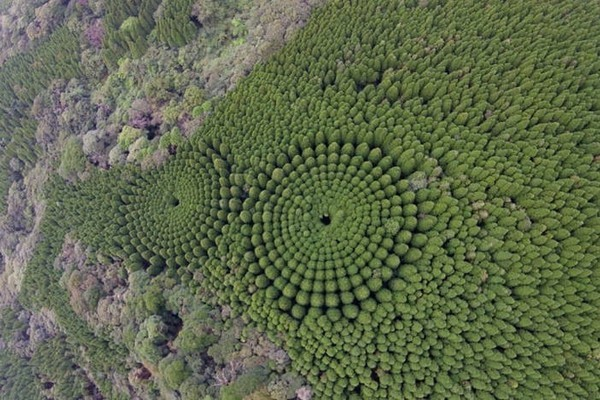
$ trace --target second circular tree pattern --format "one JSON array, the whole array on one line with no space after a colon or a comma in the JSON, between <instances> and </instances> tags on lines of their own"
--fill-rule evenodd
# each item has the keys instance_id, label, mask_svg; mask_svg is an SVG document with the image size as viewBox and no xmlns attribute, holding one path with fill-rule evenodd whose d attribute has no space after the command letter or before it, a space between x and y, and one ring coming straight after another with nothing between
<instances>
[{"instance_id":1,"label":"second circular tree pattern","mask_svg":"<svg viewBox=\"0 0 600 400\"><path fill-rule=\"evenodd\" d=\"M127 190L121 197L123 203L121 207L126 223L123 228L124 236L124 246L131 262L141 266L150 265L155 274L166 267L175 270L179 268L183 271L197 267L215 253L215 242L227 220L229 205L227 199L231 196L232 186L229 181L229 172L228 149L217 141L210 144L202 141L181 150L175 158L163 167L138 176Z\"/></svg>"}]
</instances>

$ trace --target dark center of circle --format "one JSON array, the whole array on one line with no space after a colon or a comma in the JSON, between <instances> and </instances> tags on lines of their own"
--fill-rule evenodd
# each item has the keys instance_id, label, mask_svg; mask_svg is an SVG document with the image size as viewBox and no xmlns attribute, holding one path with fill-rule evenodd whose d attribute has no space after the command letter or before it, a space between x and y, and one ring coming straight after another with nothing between
<instances>
[{"instance_id":1,"label":"dark center of circle","mask_svg":"<svg viewBox=\"0 0 600 400\"><path fill-rule=\"evenodd\" d=\"M325 214L320 217L321 224L322 222L325 225L329 225L331 222L331 218L326 214Z\"/></svg>"},{"instance_id":2,"label":"dark center of circle","mask_svg":"<svg viewBox=\"0 0 600 400\"><path fill-rule=\"evenodd\" d=\"M176 207L180 204L180 200L176 197L171 195L169 199L169 202L171 206Z\"/></svg>"}]
</instances>

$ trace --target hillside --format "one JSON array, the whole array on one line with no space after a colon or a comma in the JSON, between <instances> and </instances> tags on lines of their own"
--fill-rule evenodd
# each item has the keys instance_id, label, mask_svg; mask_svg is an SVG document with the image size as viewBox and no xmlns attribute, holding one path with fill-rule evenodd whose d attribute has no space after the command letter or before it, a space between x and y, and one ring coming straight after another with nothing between
<instances>
[{"instance_id":1,"label":"hillside","mask_svg":"<svg viewBox=\"0 0 600 400\"><path fill-rule=\"evenodd\" d=\"M32 17L37 22L43 10L57 9L62 19L29 41L7 41L10 55L0 68L2 165L7 196L2 223L0 345L0 395L5 398L323 399L428 399L599 398L600 367L600 239L600 41L600 4L558 1L538 2L417 1L243 2L141 0L128 3L107 0L71 2L63 7L40 1ZM16 15L15 4L0 8L7 15Z\"/></svg>"}]
</instances>

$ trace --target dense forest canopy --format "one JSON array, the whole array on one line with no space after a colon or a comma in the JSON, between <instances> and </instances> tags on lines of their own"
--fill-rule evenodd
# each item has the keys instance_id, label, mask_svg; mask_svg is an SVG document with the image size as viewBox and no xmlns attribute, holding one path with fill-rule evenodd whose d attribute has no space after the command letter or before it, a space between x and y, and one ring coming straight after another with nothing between
<instances>
[{"instance_id":1,"label":"dense forest canopy","mask_svg":"<svg viewBox=\"0 0 600 400\"><path fill-rule=\"evenodd\" d=\"M82 396L206 399L426 399L600 398L600 300L599 289L600 225L600 42L600 4L560 1L510 3L497 1L334 1L299 5L287 14L262 2L140 1L79 2L71 12L88 17L88 24L78 28L67 21L34 46L9 58L0 68L0 82L6 89L0 104L8 214L33 214L16 232L32 241L18 295L2 315L2 340L14 348L0 364L4 371L0 389L14 398L20 389L31 392L31 398ZM272 25L289 17L299 27L311 11L313 15L296 35ZM33 345L18 338L38 323L45 338ZM27 172L43 166L48 181L34 184ZM43 207L15 208L19 196L36 199ZM262 57L237 65L250 46ZM88 38L82 52L77 28ZM12 245L14 253L25 252L20 243ZM41 383L28 372L41 370ZM8 128L21 129L22 135L10 135ZM37 77L26 80L24 66Z\"/></svg>"}]
</instances>

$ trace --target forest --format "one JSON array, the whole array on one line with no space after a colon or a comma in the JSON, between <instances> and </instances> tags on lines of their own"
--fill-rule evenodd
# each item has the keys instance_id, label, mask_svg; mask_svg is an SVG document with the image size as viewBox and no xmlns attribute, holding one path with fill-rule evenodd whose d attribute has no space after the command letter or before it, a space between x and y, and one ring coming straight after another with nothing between
<instances>
[{"instance_id":1,"label":"forest","mask_svg":"<svg viewBox=\"0 0 600 400\"><path fill-rule=\"evenodd\" d=\"M565 1L386 0L382 1L154 0L0 0L0 385L0 399L158 399L251 400L600 398L600 41L600 4Z\"/></svg>"}]
</instances>

